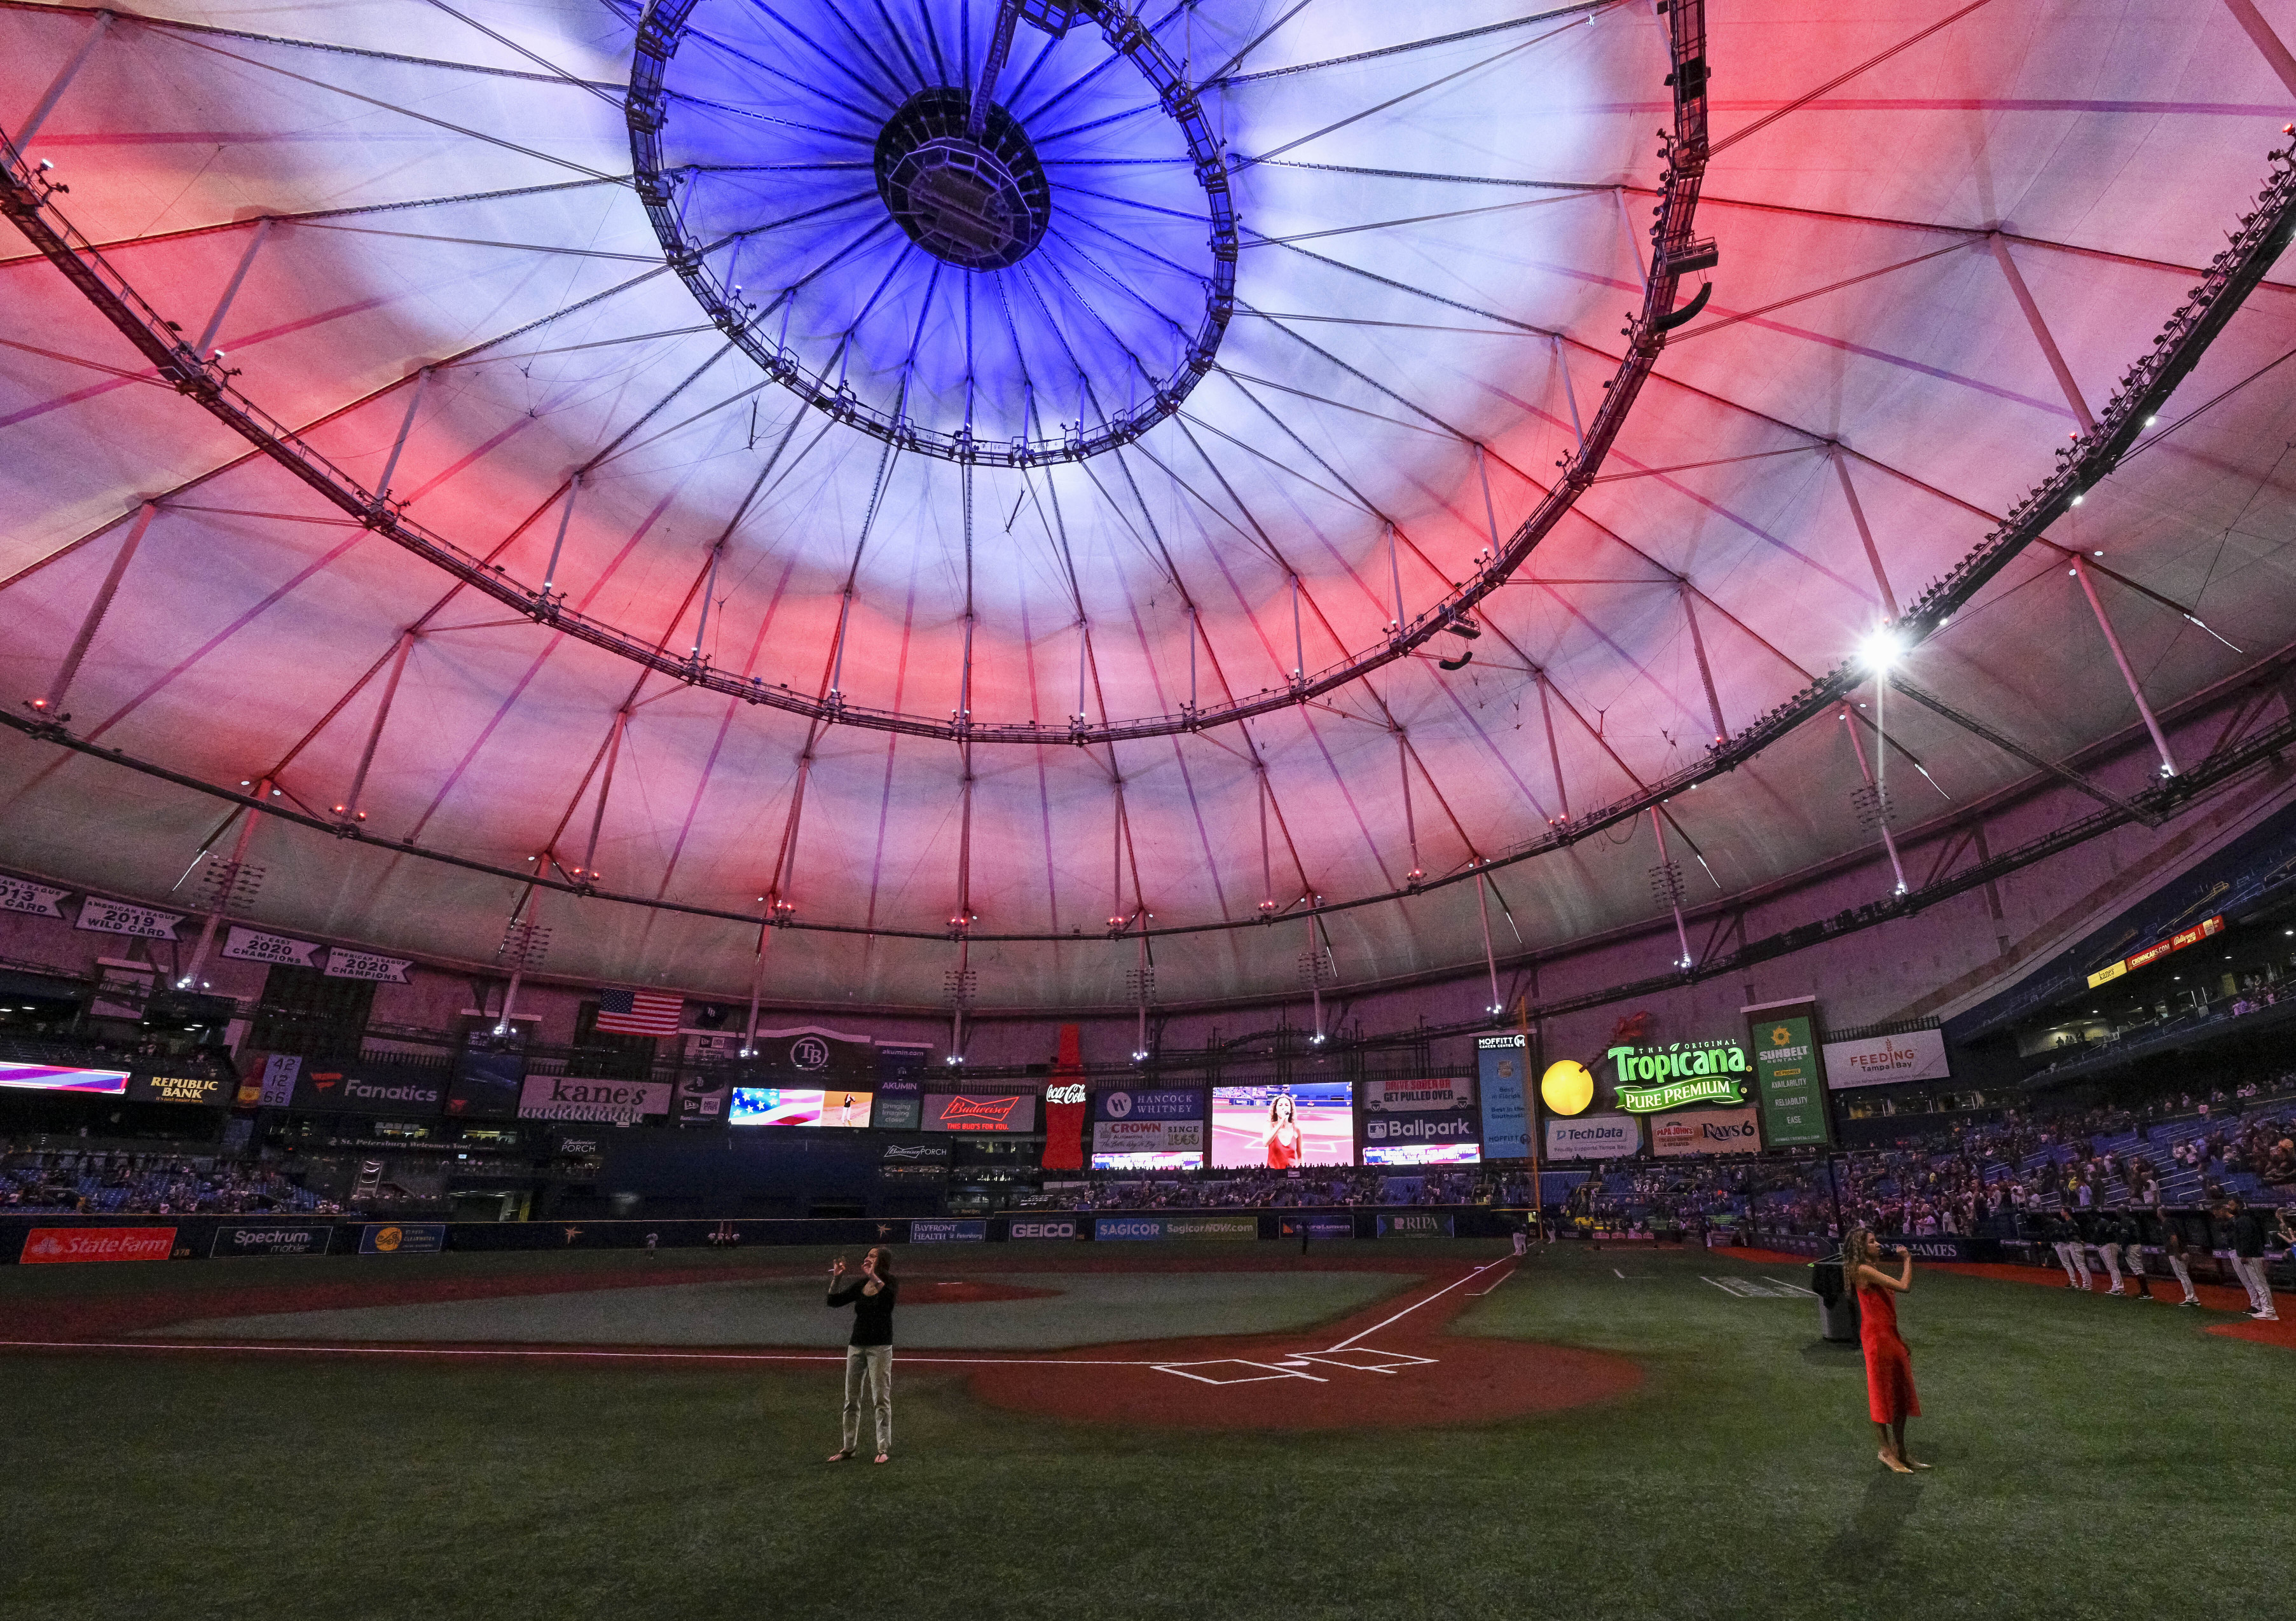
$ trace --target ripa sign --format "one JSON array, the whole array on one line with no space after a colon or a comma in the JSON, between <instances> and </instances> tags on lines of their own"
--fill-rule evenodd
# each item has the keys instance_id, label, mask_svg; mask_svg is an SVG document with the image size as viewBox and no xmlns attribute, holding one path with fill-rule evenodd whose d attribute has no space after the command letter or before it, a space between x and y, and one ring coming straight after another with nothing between
<instances>
[{"instance_id":1,"label":"ripa sign","mask_svg":"<svg viewBox=\"0 0 2296 1621\"><path fill-rule=\"evenodd\" d=\"M1743 1046L1734 1040L1714 1039L1702 1041L1672 1043L1662 1049L1611 1048L1606 1055L1616 1067L1618 1107L1631 1113L1646 1114L1701 1103L1742 1101L1744 1077L1751 1072Z\"/></svg>"}]
</instances>

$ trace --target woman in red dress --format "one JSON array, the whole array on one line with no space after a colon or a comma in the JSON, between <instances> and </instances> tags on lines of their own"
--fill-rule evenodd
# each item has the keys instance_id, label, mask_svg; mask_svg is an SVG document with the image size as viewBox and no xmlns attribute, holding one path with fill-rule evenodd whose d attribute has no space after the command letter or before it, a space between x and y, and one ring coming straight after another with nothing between
<instances>
[{"instance_id":1,"label":"woman in red dress","mask_svg":"<svg viewBox=\"0 0 2296 1621\"><path fill-rule=\"evenodd\" d=\"M1853 1230L1844 1245L1844 1281L1856 1294L1860 1308L1860 1334L1866 1365L1870 1414L1881 1439L1880 1461L1895 1472L1908 1473L1931 1466L1911 1460L1905 1446L1906 1420L1922 1415L1911 1371L1910 1353L1898 1332L1894 1296L1910 1290L1911 1256L1902 1246L1893 1251L1900 1265L1894 1278L1882 1267L1882 1254L1869 1229Z\"/></svg>"},{"instance_id":2,"label":"woman in red dress","mask_svg":"<svg viewBox=\"0 0 2296 1621\"><path fill-rule=\"evenodd\" d=\"M1294 1101L1288 1093L1278 1093L1270 1102L1269 1124L1263 1135L1267 1166L1272 1169L1287 1169L1300 1164L1302 1138L1297 1124Z\"/></svg>"}]
</instances>

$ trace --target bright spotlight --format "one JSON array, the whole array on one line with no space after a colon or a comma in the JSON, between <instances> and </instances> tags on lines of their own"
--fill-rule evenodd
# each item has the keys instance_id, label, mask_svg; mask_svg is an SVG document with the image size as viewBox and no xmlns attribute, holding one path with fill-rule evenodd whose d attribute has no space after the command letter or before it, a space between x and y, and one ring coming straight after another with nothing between
<instances>
[{"instance_id":1,"label":"bright spotlight","mask_svg":"<svg viewBox=\"0 0 2296 1621\"><path fill-rule=\"evenodd\" d=\"M1877 674L1887 671L1906 652L1905 641L1894 629L1882 626L1867 634L1858 645L1858 658L1866 668Z\"/></svg>"}]
</instances>

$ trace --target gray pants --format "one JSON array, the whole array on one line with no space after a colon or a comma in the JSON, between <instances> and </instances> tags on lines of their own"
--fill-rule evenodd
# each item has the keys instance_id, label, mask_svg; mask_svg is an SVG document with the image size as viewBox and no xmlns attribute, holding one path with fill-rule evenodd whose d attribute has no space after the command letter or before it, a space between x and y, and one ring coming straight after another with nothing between
<instances>
[{"instance_id":1,"label":"gray pants","mask_svg":"<svg viewBox=\"0 0 2296 1621\"><path fill-rule=\"evenodd\" d=\"M2243 1257L2234 1256L2233 1264L2251 1301L2253 1310L2269 1315L2276 1315L2276 1310L2266 1271L2266 1261L2261 1257Z\"/></svg>"},{"instance_id":2,"label":"gray pants","mask_svg":"<svg viewBox=\"0 0 2296 1621\"><path fill-rule=\"evenodd\" d=\"M858 1438L865 1387L873 1410L877 1452L890 1453L892 1436L891 1398L891 1345L847 1347L842 1419L842 1450L855 1451Z\"/></svg>"},{"instance_id":3,"label":"gray pants","mask_svg":"<svg viewBox=\"0 0 2296 1621\"><path fill-rule=\"evenodd\" d=\"M2095 1247L2097 1254L2104 1263L2111 1283L2110 1293L2120 1293L2124 1291L2120 1269L2121 1246L2117 1243L2105 1243Z\"/></svg>"},{"instance_id":4,"label":"gray pants","mask_svg":"<svg viewBox=\"0 0 2296 1621\"><path fill-rule=\"evenodd\" d=\"M2178 1282L2182 1285L2186 1301L2195 1301L2197 1296L2185 1256L2171 1253L2166 1257Z\"/></svg>"}]
</instances>

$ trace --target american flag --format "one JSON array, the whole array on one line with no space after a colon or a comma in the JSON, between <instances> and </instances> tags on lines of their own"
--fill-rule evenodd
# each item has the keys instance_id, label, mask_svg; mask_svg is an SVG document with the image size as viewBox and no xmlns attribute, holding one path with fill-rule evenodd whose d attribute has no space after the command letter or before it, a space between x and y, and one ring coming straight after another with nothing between
<instances>
[{"instance_id":1,"label":"american flag","mask_svg":"<svg viewBox=\"0 0 2296 1621\"><path fill-rule=\"evenodd\" d=\"M622 989L602 989L594 1030L603 1033L652 1036L670 1036L678 1033L685 1000L679 994Z\"/></svg>"}]
</instances>

